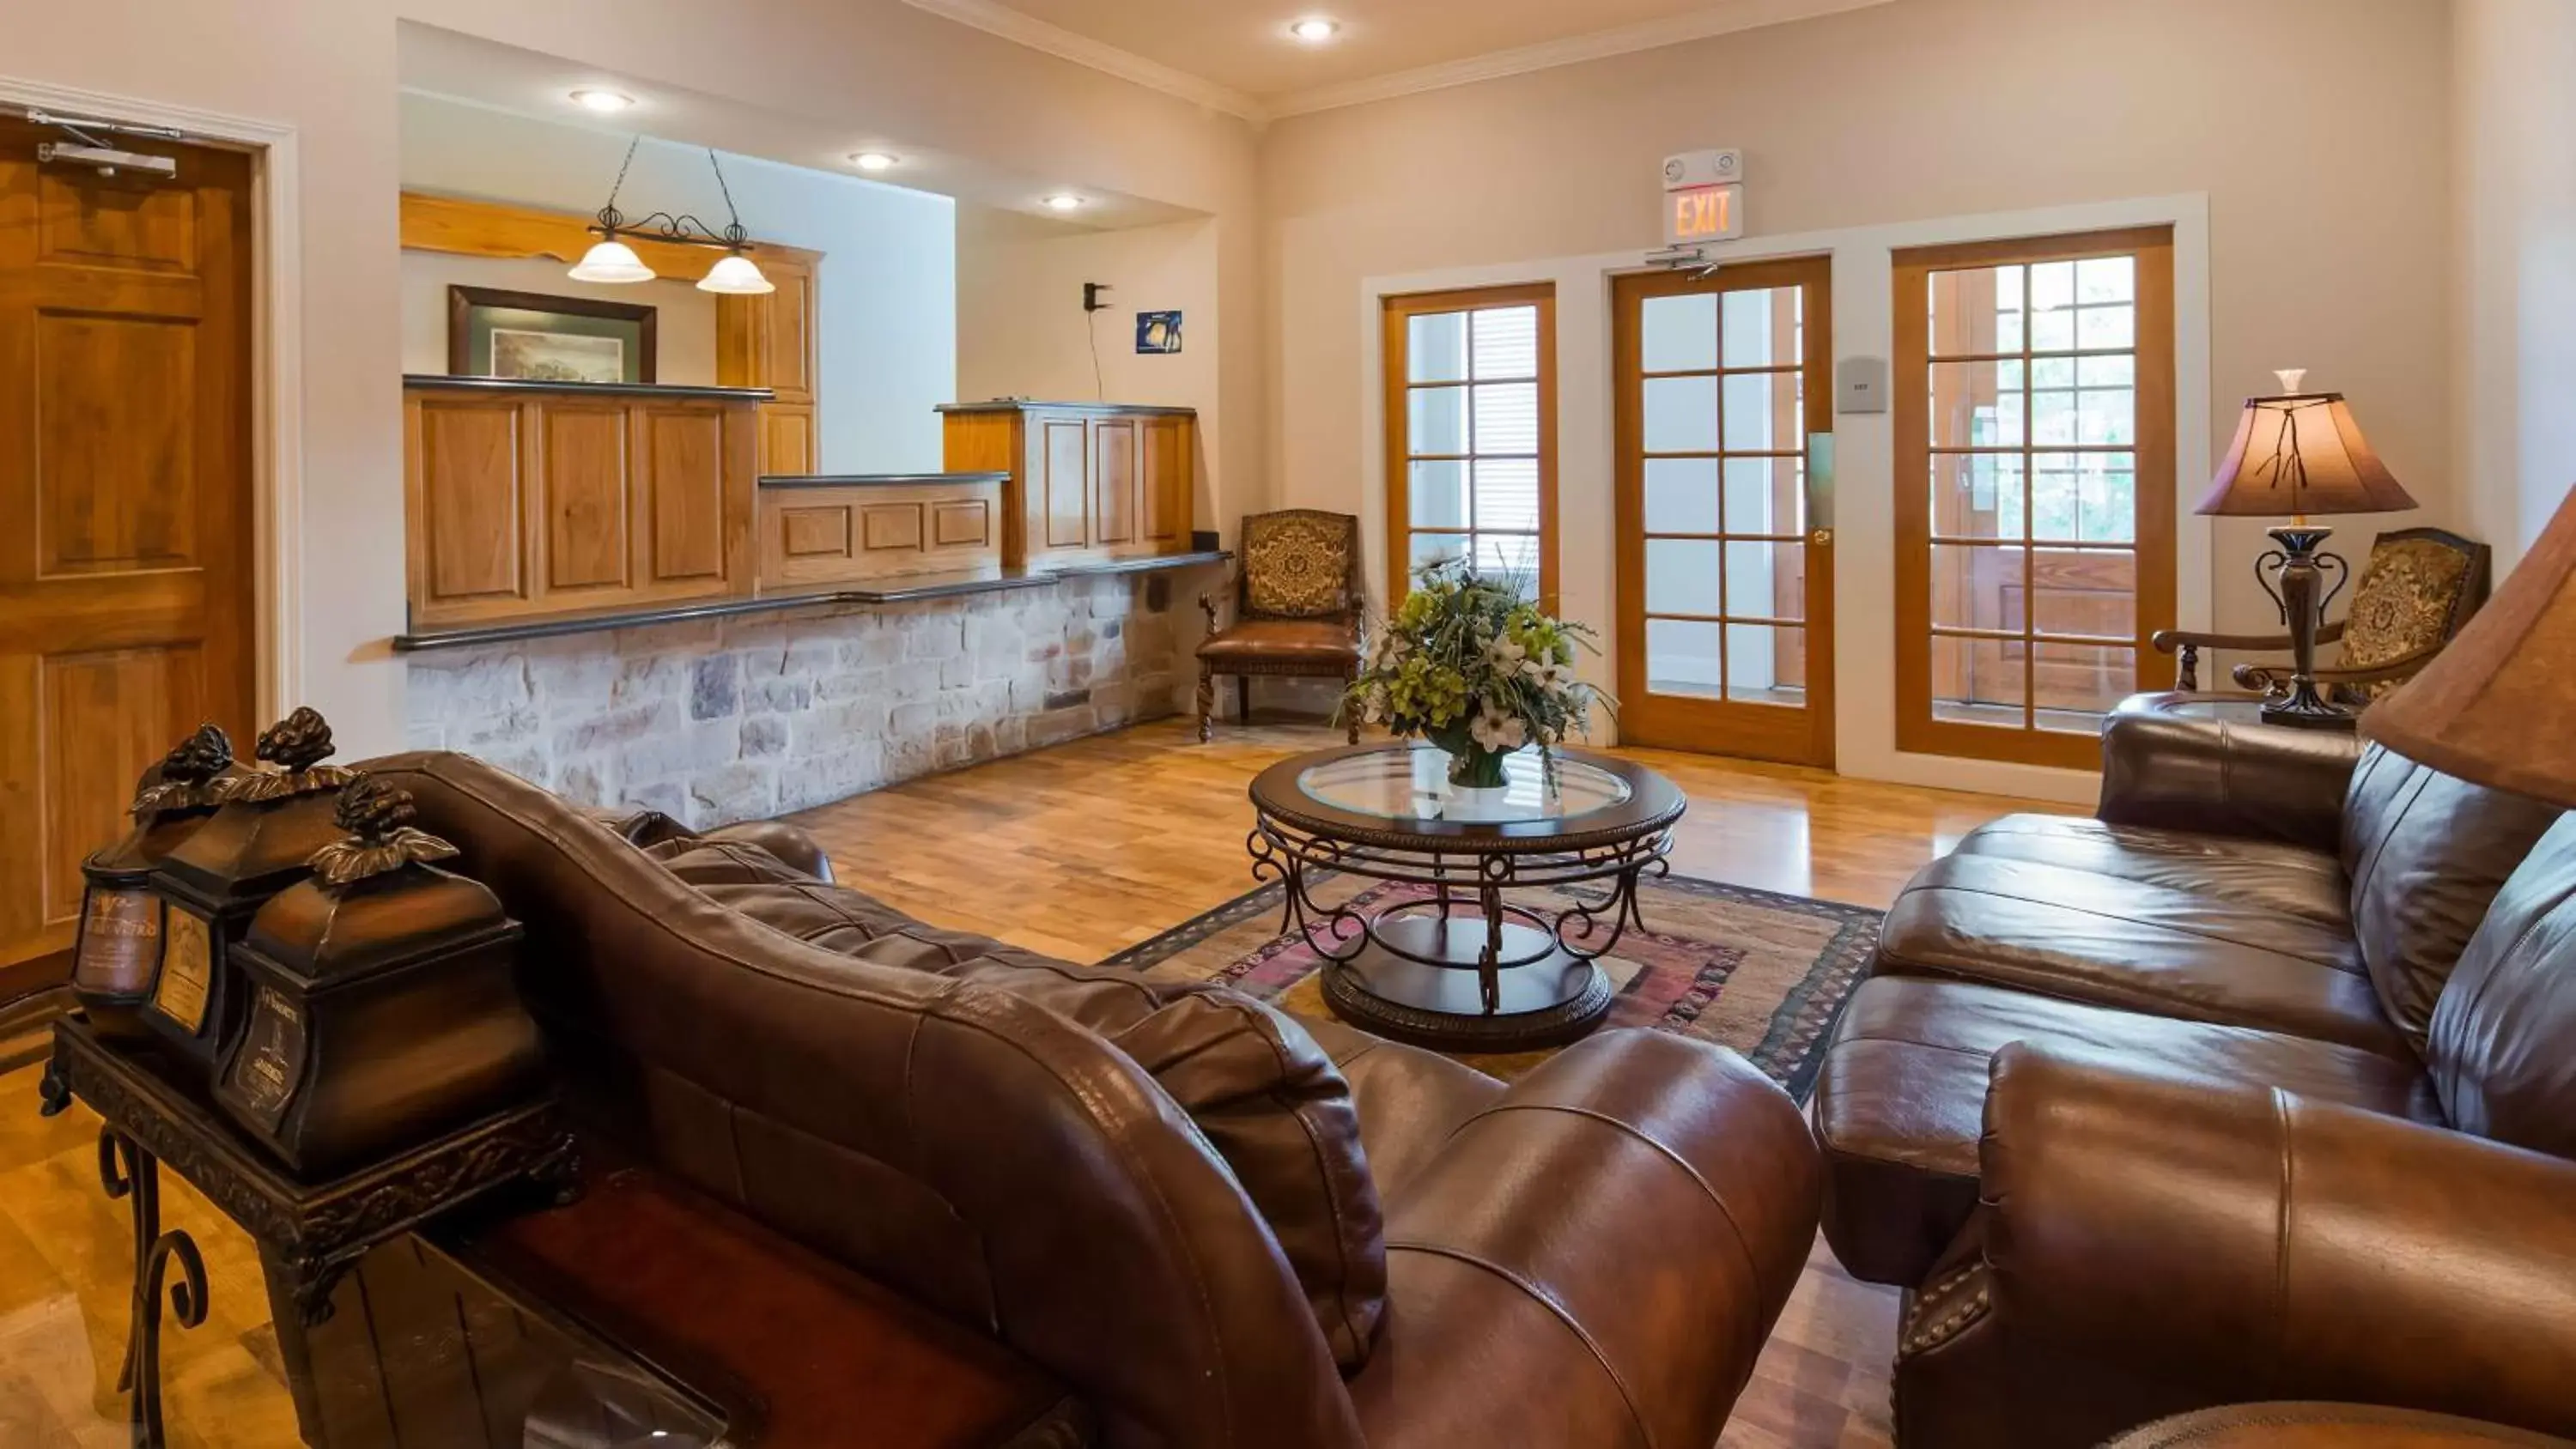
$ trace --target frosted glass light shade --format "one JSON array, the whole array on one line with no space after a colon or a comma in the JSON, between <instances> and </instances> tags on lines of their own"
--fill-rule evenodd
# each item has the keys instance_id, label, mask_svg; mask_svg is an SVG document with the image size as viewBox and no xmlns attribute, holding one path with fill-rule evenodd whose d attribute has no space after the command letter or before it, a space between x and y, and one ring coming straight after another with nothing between
<instances>
[{"instance_id":1,"label":"frosted glass light shade","mask_svg":"<svg viewBox=\"0 0 2576 1449\"><path fill-rule=\"evenodd\" d=\"M653 280L656 274L629 246L611 237L594 244L568 275L575 280L602 283L634 283Z\"/></svg>"},{"instance_id":2,"label":"frosted glass light shade","mask_svg":"<svg viewBox=\"0 0 2576 1449\"><path fill-rule=\"evenodd\" d=\"M775 285L764 276L750 258L737 253L728 255L719 260L696 285L698 290L723 294L763 294L775 291Z\"/></svg>"}]
</instances>

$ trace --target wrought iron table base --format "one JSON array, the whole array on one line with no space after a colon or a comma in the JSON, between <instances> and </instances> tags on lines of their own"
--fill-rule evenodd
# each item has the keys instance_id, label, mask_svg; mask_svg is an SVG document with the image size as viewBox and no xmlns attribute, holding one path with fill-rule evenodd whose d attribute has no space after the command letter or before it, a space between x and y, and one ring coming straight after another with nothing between
<instances>
[{"instance_id":1,"label":"wrought iron table base","mask_svg":"<svg viewBox=\"0 0 2576 1449\"><path fill-rule=\"evenodd\" d=\"M160 1230L158 1160L128 1137L103 1126L97 1143L101 1182L108 1197L128 1199L134 1250L134 1274L126 1348L118 1382L119 1392L128 1394L131 1443L139 1449L162 1449L167 1442L162 1409L160 1337L163 1289L167 1286L171 1311L182 1328L195 1328L204 1322L210 1302L202 1254L185 1229ZM169 1283L166 1276L173 1260L180 1266L180 1282Z\"/></svg>"},{"instance_id":2,"label":"wrought iron table base","mask_svg":"<svg viewBox=\"0 0 2576 1449\"><path fill-rule=\"evenodd\" d=\"M1418 882L1433 884L1432 898L1406 900L1372 914L1317 901L1311 893L1303 841L1257 828L1252 843L1256 874L1275 873L1283 884L1282 935L1294 930L1323 958L1322 995L1336 1014L1385 1037L1444 1050L1515 1052L1565 1045L1590 1033L1607 1018L1616 993L1598 962L1632 925L1643 928L1636 887L1645 870L1668 871L1660 844L1617 857L1597 877L1610 883L1606 897L1549 915L1505 900L1503 892L1519 875L1508 856L1452 862L1433 855ZM1536 875L1565 875L1563 861L1541 861Z\"/></svg>"}]
</instances>

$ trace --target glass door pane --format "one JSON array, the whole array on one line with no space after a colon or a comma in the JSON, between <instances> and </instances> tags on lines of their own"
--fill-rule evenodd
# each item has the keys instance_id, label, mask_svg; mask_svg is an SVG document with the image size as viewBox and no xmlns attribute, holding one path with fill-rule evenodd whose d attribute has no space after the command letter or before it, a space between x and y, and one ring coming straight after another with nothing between
<instances>
[{"instance_id":1,"label":"glass door pane","mask_svg":"<svg viewBox=\"0 0 2576 1449\"><path fill-rule=\"evenodd\" d=\"M1400 314L1400 359L1391 359L1402 399L1390 395L1390 479L1404 488L1397 563L1407 572L1435 560L1464 559L1480 573L1510 577L1533 597L1547 591L1549 558L1544 539L1548 510L1547 353L1552 345L1547 301L1507 288L1508 295L1467 293L1438 298L1391 298L1389 309ZM1405 580L1390 578L1390 592L1400 599Z\"/></svg>"}]
</instances>

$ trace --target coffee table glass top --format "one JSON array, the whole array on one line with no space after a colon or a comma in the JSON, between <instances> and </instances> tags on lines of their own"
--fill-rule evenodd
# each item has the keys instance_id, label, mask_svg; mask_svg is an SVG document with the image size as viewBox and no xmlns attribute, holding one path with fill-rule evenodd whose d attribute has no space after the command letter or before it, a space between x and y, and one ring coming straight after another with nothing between
<instances>
[{"instance_id":1,"label":"coffee table glass top","mask_svg":"<svg viewBox=\"0 0 2576 1449\"><path fill-rule=\"evenodd\" d=\"M1461 797L1448 781L1449 755L1435 746L1417 743L1388 746L1323 761L1298 773L1297 788L1315 802L1341 811L1393 820L1443 820L1494 823L1572 819L1631 800L1631 784L1608 770L1558 754L1552 783L1536 749L1523 749L1504 758L1505 785L1498 791L1476 791Z\"/></svg>"}]
</instances>

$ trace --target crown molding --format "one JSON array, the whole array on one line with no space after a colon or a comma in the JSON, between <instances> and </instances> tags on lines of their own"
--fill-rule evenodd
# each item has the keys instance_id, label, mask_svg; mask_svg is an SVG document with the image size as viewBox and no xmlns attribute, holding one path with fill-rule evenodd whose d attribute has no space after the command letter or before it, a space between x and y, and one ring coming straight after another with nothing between
<instances>
[{"instance_id":1,"label":"crown molding","mask_svg":"<svg viewBox=\"0 0 2576 1449\"><path fill-rule=\"evenodd\" d=\"M1669 46L1730 33L1889 4L1895 0L1730 0L1690 13L1273 97L1266 104L1271 119L1359 105Z\"/></svg>"},{"instance_id":2,"label":"crown molding","mask_svg":"<svg viewBox=\"0 0 2576 1449\"><path fill-rule=\"evenodd\" d=\"M903 0L910 6L1022 45L1181 99L1227 113L1259 125L1269 120L1269 111L1251 96L1032 17L990 0Z\"/></svg>"}]
</instances>

